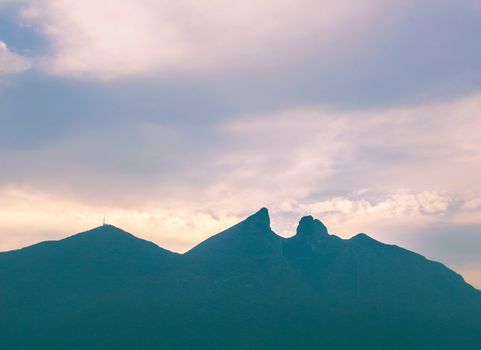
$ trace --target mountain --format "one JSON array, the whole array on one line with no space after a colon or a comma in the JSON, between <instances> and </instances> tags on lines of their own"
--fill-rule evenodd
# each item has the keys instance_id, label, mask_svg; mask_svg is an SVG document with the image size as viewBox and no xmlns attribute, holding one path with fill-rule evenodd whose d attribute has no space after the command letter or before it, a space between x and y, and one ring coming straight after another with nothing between
<instances>
[{"instance_id":1,"label":"mountain","mask_svg":"<svg viewBox=\"0 0 481 350\"><path fill-rule=\"evenodd\" d=\"M57 241L45 242L15 251L0 253L0 327L3 331L0 341L0 349L257 349L445 349L481 349L481 293L465 282L462 277L441 264L399 247L381 243L362 233L346 240L330 234L322 223L311 216L301 218L295 235L289 238L280 237L271 230L268 210L264 208L240 223L206 240L184 254L176 254L134 236L113 226L107 225Z\"/></svg>"},{"instance_id":2,"label":"mountain","mask_svg":"<svg viewBox=\"0 0 481 350\"><path fill-rule=\"evenodd\" d=\"M40 349L39 343L46 342L45 348L54 349L74 348L64 336L50 335L50 328L55 328L71 319L77 323L83 316L84 311L97 308L99 300L113 298L122 290L134 288L144 276L161 271L173 263L179 255L161 248L150 242L142 240L122 230L110 225L106 225L75 235L59 241L47 241L19 250L0 253L0 328L6 332L0 339L0 349L13 349L30 348ZM82 329L73 329L63 333L79 332L79 341L84 337ZM112 318L104 313L95 317ZM50 346L50 342L59 344Z\"/></svg>"}]
</instances>

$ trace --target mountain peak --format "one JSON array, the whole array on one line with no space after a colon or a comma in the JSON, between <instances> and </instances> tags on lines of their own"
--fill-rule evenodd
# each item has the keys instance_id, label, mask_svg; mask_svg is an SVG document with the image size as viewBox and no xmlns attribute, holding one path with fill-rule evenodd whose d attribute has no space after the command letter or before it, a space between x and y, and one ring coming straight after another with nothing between
<instances>
[{"instance_id":1,"label":"mountain peak","mask_svg":"<svg viewBox=\"0 0 481 350\"><path fill-rule=\"evenodd\" d=\"M263 207L255 213L247 218L244 222L246 222L254 224L258 226L262 226L265 227L270 228L270 220L269 213L267 208Z\"/></svg>"},{"instance_id":2,"label":"mountain peak","mask_svg":"<svg viewBox=\"0 0 481 350\"><path fill-rule=\"evenodd\" d=\"M217 265L218 261L219 255L232 257L252 258L272 253L279 254L281 249L281 244L282 238L278 236L271 230L269 214L267 208L263 208L258 211L237 224L209 238L190 250L187 254L190 256L202 257L206 261L211 261L212 264Z\"/></svg>"},{"instance_id":3,"label":"mountain peak","mask_svg":"<svg viewBox=\"0 0 481 350\"><path fill-rule=\"evenodd\" d=\"M317 219L315 219L311 215L302 217L297 228L296 236L302 239L309 239L307 240L317 239L328 236L328 232L326 226L320 221Z\"/></svg>"},{"instance_id":4,"label":"mountain peak","mask_svg":"<svg viewBox=\"0 0 481 350\"><path fill-rule=\"evenodd\" d=\"M175 255L175 254L165 249L158 246L154 243L137 237L126 231L113 225L107 224L93 228L93 229L70 236L57 242L62 245L68 245L80 249L83 247L92 250L101 251L105 249L109 251L124 249L127 251L139 249L143 250L146 249L156 254L160 251L162 252L166 252L170 255Z\"/></svg>"},{"instance_id":5,"label":"mountain peak","mask_svg":"<svg viewBox=\"0 0 481 350\"><path fill-rule=\"evenodd\" d=\"M107 224L102 225L89 230L72 236L65 239L79 238L98 237L115 237L122 236L126 237L137 238L129 233L113 225Z\"/></svg>"},{"instance_id":6,"label":"mountain peak","mask_svg":"<svg viewBox=\"0 0 481 350\"><path fill-rule=\"evenodd\" d=\"M350 241L359 243L364 244L371 244L369 245L376 244L382 244L382 243L373 238L368 235L364 233L358 233L358 234L350 238Z\"/></svg>"}]
</instances>

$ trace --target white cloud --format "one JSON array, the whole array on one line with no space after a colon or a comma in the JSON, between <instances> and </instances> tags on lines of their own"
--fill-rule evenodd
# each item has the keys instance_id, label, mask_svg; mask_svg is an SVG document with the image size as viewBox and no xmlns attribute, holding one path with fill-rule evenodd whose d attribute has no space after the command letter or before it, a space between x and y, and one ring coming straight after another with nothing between
<instances>
[{"instance_id":1,"label":"white cloud","mask_svg":"<svg viewBox=\"0 0 481 350\"><path fill-rule=\"evenodd\" d=\"M474 198L467 201L466 202L464 205L464 209L473 210L475 210L481 208L481 198L477 197L479 198Z\"/></svg>"},{"instance_id":2,"label":"white cloud","mask_svg":"<svg viewBox=\"0 0 481 350\"><path fill-rule=\"evenodd\" d=\"M320 217L336 232L348 236L360 231L382 233L397 231L396 224L410 222L413 226L445 220L459 224L481 224L481 213L478 206L480 194L479 185L481 157L481 121L478 117L481 110L481 94L472 96L442 103L433 103L419 106L354 112L332 111L320 106L287 110L264 115L243 116L222 125L219 130L229 142L213 157L217 164L208 174L217 174L224 164L222 178L216 178L216 188L223 187L237 193L234 189L242 188L236 202L241 208L240 199L245 198L244 208L250 203L264 203L273 208L274 225L281 234L293 233L296 216L312 213ZM227 200L231 196L223 196L225 209Z\"/></svg>"},{"instance_id":3,"label":"white cloud","mask_svg":"<svg viewBox=\"0 0 481 350\"><path fill-rule=\"evenodd\" d=\"M481 168L481 139L478 132L481 128L481 94L462 99L413 107L352 112L335 111L319 106L292 109L266 114L240 115L227 122L222 122L208 132L209 142L205 142L205 134L196 141L178 129L157 128L153 125L108 129L109 138L105 138L105 129L92 129L88 135L70 136L36 150L0 152L0 160L4 167L1 178L2 184L23 183L42 192L49 192L85 203L94 201L103 205L136 210L148 202L148 208L156 207L173 212L185 210L225 216L239 217L262 206L270 207L275 218L274 225L281 232L291 231L296 219L286 214L324 213L322 208L334 208L328 220L336 223L336 232L370 231L372 223L378 221L390 222L394 214L400 218L424 217L434 220L441 217L461 223L481 223L479 208ZM356 223L344 221L352 215ZM53 177L51 169L58 169Z\"/></svg>"},{"instance_id":4,"label":"white cloud","mask_svg":"<svg viewBox=\"0 0 481 350\"><path fill-rule=\"evenodd\" d=\"M15 74L22 73L30 68L32 64L30 60L27 58L11 51L4 42L0 41L0 75Z\"/></svg>"},{"instance_id":5,"label":"white cloud","mask_svg":"<svg viewBox=\"0 0 481 350\"><path fill-rule=\"evenodd\" d=\"M333 0L254 0L241 3L221 0L182 1L156 0L105 0L101 1L87 0L82 1L68 0L32 0L23 8L22 17L26 22L36 25L44 35L52 41L53 54L45 59L44 65L53 73L93 79L109 79L131 76L228 67L245 66L260 61L271 65L285 55L290 55L309 46L317 46L330 41L334 43L339 36L347 32L354 34L361 20L373 15L380 2L356 0L343 4Z\"/></svg>"},{"instance_id":6,"label":"white cloud","mask_svg":"<svg viewBox=\"0 0 481 350\"><path fill-rule=\"evenodd\" d=\"M344 191L350 192L374 188L378 191L390 192L399 189L408 188L417 194L430 189L438 192L446 190L460 192L477 188L478 180L481 175L481 137L478 131L481 127L481 94L472 96L448 101L417 106L350 112L328 110L321 106L294 109L263 115L242 116L223 125L219 132L227 134L230 141L230 148L224 149L225 157L234 160L241 156L249 160L263 157L266 161L256 174L264 174L269 167L275 170L282 168L282 176L295 172L299 181L285 181L289 184L307 186L306 190L337 188L344 181ZM437 207L426 204L425 211L435 211ZM423 201L429 204L429 198L424 196ZM309 165L303 170L304 163Z\"/></svg>"},{"instance_id":7,"label":"white cloud","mask_svg":"<svg viewBox=\"0 0 481 350\"><path fill-rule=\"evenodd\" d=\"M399 190L393 193L386 193L381 195L376 199L371 199L361 196L339 196L320 201L308 203L293 201L287 210L301 214L308 213L321 218L327 222L333 231L348 237L357 232L362 230L376 227L380 224L386 226L409 220L414 225L436 222L440 218L444 218L450 215L451 210L462 208L464 200L457 204L448 194L431 191L416 193L405 190Z\"/></svg>"},{"instance_id":8,"label":"white cloud","mask_svg":"<svg viewBox=\"0 0 481 350\"><path fill-rule=\"evenodd\" d=\"M225 229L226 225L232 225L240 221L239 217L226 215L214 216L187 208L183 210L172 210L168 208L144 207L136 210L90 204L84 204L64 198L36 191L12 187L0 188L0 232L7 232L7 235L3 235L0 244L0 251L14 249L39 242L39 235L45 240L60 239L83 230L87 230L100 225L105 214L108 223L113 224L135 234L139 237L153 241L161 242L164 247L181 252L191 248L193 244L200 242L214 233Z\"/></svg>"}]
</instances>

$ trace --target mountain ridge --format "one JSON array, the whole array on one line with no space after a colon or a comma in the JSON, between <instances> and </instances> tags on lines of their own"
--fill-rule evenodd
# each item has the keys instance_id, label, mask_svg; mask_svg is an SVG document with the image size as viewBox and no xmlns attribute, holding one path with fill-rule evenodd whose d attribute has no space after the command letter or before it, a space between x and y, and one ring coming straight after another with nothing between
<instances>
[{"instance_id":1,"label":"mountain ridge","mask_svg":"<svg viewBox=\"0 0 481 350\"><path fill-rule=\"evenodd\" d=\"M127 349L131 348L152 349L316 349L323 346L332 349L368 348L373 349L442 349L447 348L479 349L481 339L481 293L456 273L443 265L400 247L379 242L362 233L345 240L330 234L322 222L310 216L301 217L295 236L283 238L271 230L268 210L263 208L241 222L207 239L183 254L174 253L111 225L102 226L56 241L51 241L0 254L0 325L7 336L0 340L0 348L33 349Z\"/></svg>"}]
</instances>

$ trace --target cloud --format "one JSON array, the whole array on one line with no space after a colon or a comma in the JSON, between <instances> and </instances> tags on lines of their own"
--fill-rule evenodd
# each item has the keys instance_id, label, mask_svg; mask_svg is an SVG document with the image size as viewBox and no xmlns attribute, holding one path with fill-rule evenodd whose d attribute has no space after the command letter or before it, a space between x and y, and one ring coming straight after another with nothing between
<instances>
[{"instance_id":1,"label":"cloud","mask_svg":"<svg viewBox=\"0 0 481 350\"><path fill-rule=\"evenodd\" d=\"M13 5L17 5L25 2L24 0L0 0L0 7L8 6Z\"/></svg>"},{"instance_id":2,"label":"cloud","mask_svg":"<svg viewBox=\"0 0 481 350\"><path fill-rule=\"evenodd\" d=\"M51 240L60 239L77 232L99 226L102 222L105 213L106 221L134 233L141 238L156 241L162 241L163 246L181 252L190 249L192 245L206 239L213 233L225 229L225 225L233 225L241 219L235 216L213 216L206 213L198 212L187 209L183 211L171 211L167 209L151 208L146 207L136 210L92 204L85 204L40 192L12 187L0 189L0 232L7 232L9 235L2 235L0 251L8 250L37 243L41 234L43 240Z\"/></svg>"},{"instance_id":3,"label":"cloud","mask_svg":"<svg viewBox=\"0 0 481 350\"><path fill-rule=\"evenodd\" d=\"M11 51L4 42L0 41L0 75L18 74L22 73L30 68L32 64L30 60L27 58Z\"/></svg>"},{"instance_id":4,"label":"cloud","mask_svg":"<svg viewBox=\"0 0 481 350\"><path fill-rule=\"evenodd\" d=\"M372 188L383 192L406 188L416 193L420 193L430 189L441 192L445 190L460 192L469 188L476 189L481 170L478 165L481 160L481 140L476 130L481 127L481 121L477 116L481 108L481 97L479 94L442 103L430 103L413 107L388 108L349 112L331 110L321 106L316 106L284 110L278 112L245 116L224 123L221 130L228 135L231 145L238 145L232 153L225 149L227 158L235 162L235 158L256 159L262 156L264 169L256 174L264 174L269 167L283 176L293 173L303 181L285 181L292 186L308 187L308 192L315 188L318 194L333 195L352 192L367 188ZM307 168L296 171L303 164L309 164ZM464 174L462 178L458 177L460 172ZM258 149L264 150L259 154Z\"/></svg>"},{"instance_id":5,"label":"cloud","mask_svg":"<svg viewBox=\"0 0 481 350\"><path fill-rule=\"evenodd\" d=\"M463 96L481 88L481 63L477 58L481 53L481 44L476 35L481 29L479 7L471 0L438 3L440 1L356 0L346 4L329 0L286 0L278 1L266 0L243 2L241 6L218 0L185 1L123 0L116 1L29 0L19 3L20 17L6 16L12 32L4 39L28 50L35 59L36 71L50 73L50 81L82 79L94 84L100 80L111 82L108 86L118 88L127 84L136 84L141 90L154 83L159 90L175 90L182 84L196 87L200 94L208 94L213 91L237 112L318 104L350 108L422 103L430 100ZM169 105L186 96L177 96ZM210 104L222 102L210 100Z\"/></svg>"},{"instance_id":6,"label":"cloud","mask_svg":"<svg viewBox=\"0 0 481 350\"><path fill-rule=\"evenodd\" d=\"M465 98L413 107L392 108L351 112L334 110L321 106L309 106L273 112L235 115L228 119L190 129L173 124L168 126L154 121L126 122L115 125L101 124L32 149L3 149L0 153L3 170L0 176L0 187L11 186L53 195L74 202L120 208L126 211L158 209L170 213L186 211L226 217L240 217L265 205L272 209L274 227L283 235L295 231L293 226L300 215L314 213L325 219L337 233L348 235L361 231L377 233L382 223L449 221L458 224L481 224L478 182L481 175L481 140L477 131L481 126L478 116L481 109L481 95L473 95Z\"/></svg>"},{"instance_id":7,"label":"cloud","mask_svg":"<svg viewBox=\"0 0 481 350\"><path fill-rule=\"evenodd\" d=\"M373 14L381 2L375 1L370 3L360 0L351 1L348 5L331 0L318 1L308 0L283 0L279 1L267 0L250 1L239 4L218 0L189 1L119 0L94 1L88 0L80 2L72 0L31 0L22 10L22 19L26 23L35 25L52 43L52 53L45 58L45 67L55 74L94 79L109 79L133 76L143 76L156 73L193 72L216 69L250 66L254 64L271 65L277 61L286 59L297 51L302 51L332 43L341 36L356 33L356 27Z\"/></svg>"},{"instance_id":8,"label":"cloud","mask_svg":"<svg viewBox=\"0 0 481 350\"><path fill-rule=\"evenodd\" d=\"M153 79L168 79L173 77L192 80L200 86L211 85L219 90L232 92L231 100L243 100L245 106L273 103L291 105L322 103L345 106L366 106L425 101L431 98L459 96L480 89L480 64L481 44L476 35L481 29L479 7L471 0L438 3L440 1L357 0L347 3L331 0L316 1L312 0L260 0L239 4L218 0L185 1L123 0L114 1L30 0L22 6L21 26L41 33L48 43L41 51L43 55L35 60L39 69L61 77L109 81L120 78Z\"/></svg>"},{"instance_id":9,"label":"cloud","mask_svg":"<svg viewBox=\"0 0 481 350\"><path fill-rule=\"evenodd\" d=\"M46 191L62 191L75 183L79 185L86 199L103 188L106 198L114 196L116 201L139 203L132 198L144 198L154 194L167 198L191 197L214 202L222 198L222 206L235 198L239 208L249 206L253 197L255 205L275 204L294 199L305 203L343 196L364 189L363 197L377 203L376 195L391 195L405 189L407 193L424 195L416 200L425 202L423 212L437 212L442 203L429 204L429 192L455 198L458 194L470 200L465 207L476 207L477 182L481 174L479 169L481 141L477 132L481 126L477 116L481 108L481 96L473 96L446 102L407 107L349 112L334 110L321 106L313 106L283 110L276 112L235 115L213 124L197 125L191 129L175 124L166 125L155 121L124 121L115 125L90 120L96 126L86 129L76 128L77 132L32 149L3 149L0 155L4 169L0 177L1 184L16 182L40 187ZM52 169L56 169L59 179L51 178ZM130 185L131 191L122 191L126 182Z\"/></svg>"}]
</instances>

